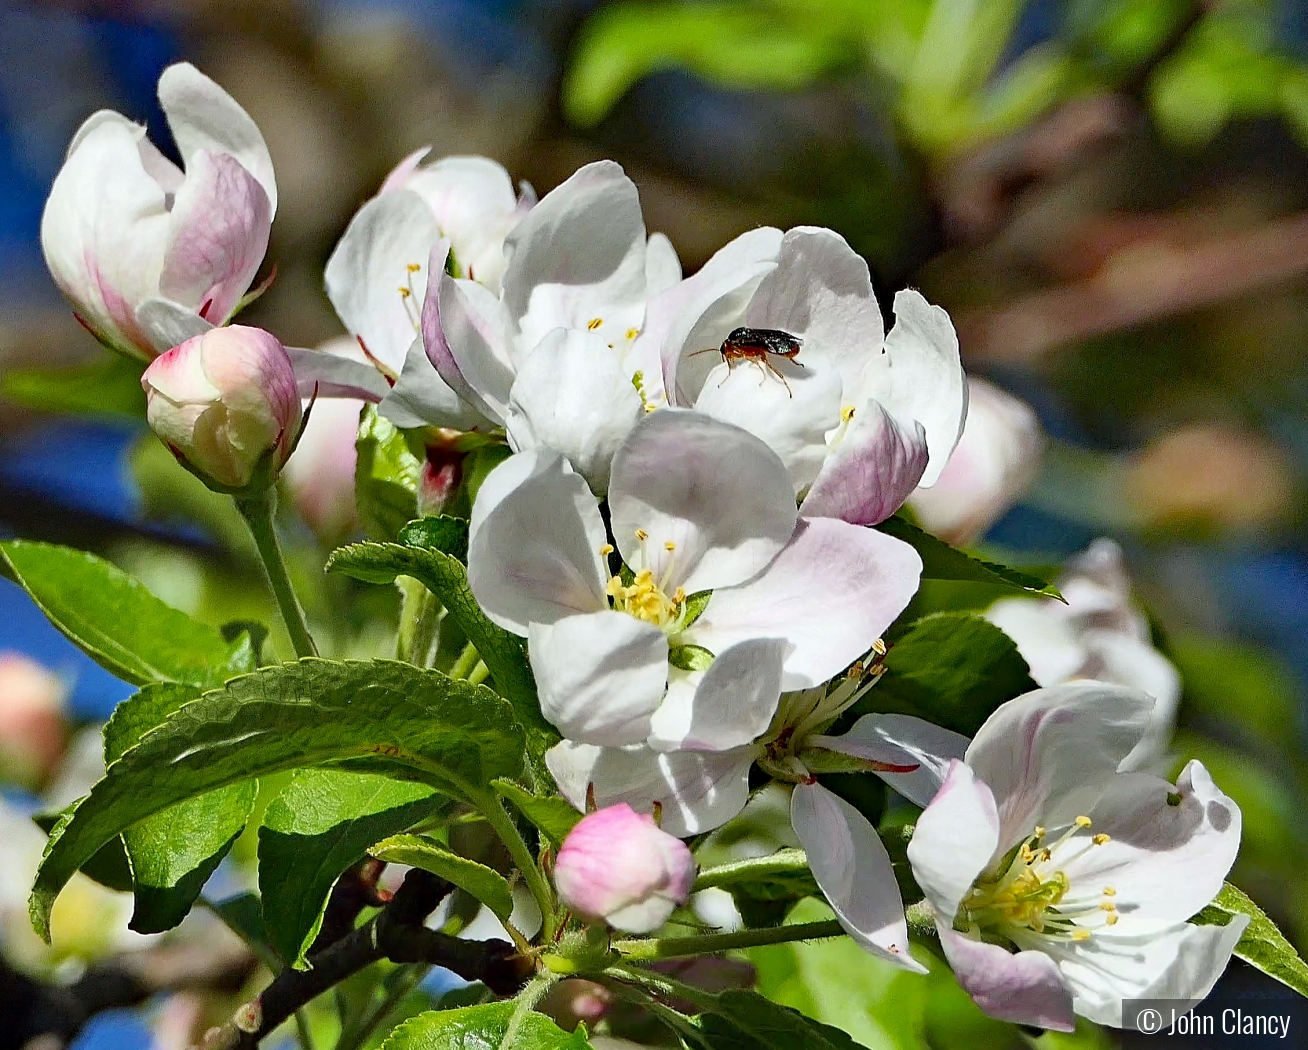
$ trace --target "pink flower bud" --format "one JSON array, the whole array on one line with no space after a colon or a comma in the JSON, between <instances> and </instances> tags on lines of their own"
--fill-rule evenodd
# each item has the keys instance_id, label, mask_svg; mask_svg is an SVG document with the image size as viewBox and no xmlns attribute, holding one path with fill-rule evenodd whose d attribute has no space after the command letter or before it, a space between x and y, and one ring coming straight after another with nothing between
<instances>
[{"instance_id":1,"label":"pink flower bud","mask_svg":"<svg viewBox=\"0 0 1308 1050\"><path fill-rule=\"evenodd\" d=\"M243 489L255 480L256 470L266 470L270 481L291 453L301 422L301 405L290 358L282 344L265 330L242 326L217 328L192 338L161 355L146 370L141 380L148 398L147 421L177 457L214 487L226 491Z\"/></svg>"},{"instance_id":2,"label":"pink flower bud","mask_svg":"<svg viewBox=\"0 0 1308 1050\"><path fill-rule=\"evenodd\" d=\"M420 516L440 515L457 489L462 476L463 454L443 445L434 445L429 447L419 480L417 496L417 508Z\"/></svg>"},{"instance_id":3,"label":"pink flower bud","mask_svg":"<svg viewBox=\"0 0 1308 1050\"><path fill-rule=\"evenodd\" d=\"M685 903L696 875L696 864L685 843L658 828L651 816L638 814L624 803L604 808L583 818L566 837L556 861L554 877L562 901L582 918L601 921L626 932L646 933L661 927L676 907Z\"/></svg>"},{"instance_id":4,"label":"pink flower bud","mask_svg":"<svg viewBox=\"0 0 1308 1050\"><path fill-rule=\"evenodd\" d=\"M65 710L66 685L59 677L28 658L16 652L0 653L0 777L30 787L38 787L50 776L63 754L67 730Z\"/></svg>"}]
</instances>

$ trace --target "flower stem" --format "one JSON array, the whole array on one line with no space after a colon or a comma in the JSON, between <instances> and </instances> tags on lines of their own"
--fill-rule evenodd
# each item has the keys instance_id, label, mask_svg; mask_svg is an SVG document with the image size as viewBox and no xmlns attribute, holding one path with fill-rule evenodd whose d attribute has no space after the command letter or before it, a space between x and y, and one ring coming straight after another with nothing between
<instances>
[{"instance_id":1,"label":"flower stem","mask_svg":"<svg viewBox=\"0 0 1308 1050\"><path fill-rule=\"evenodd\" d=\"M744 930L733 933L668 938L615 941L612 948L633 962L704 955L730 950L795 941L834 937L844 934L838 920L828 920L769 928Z\"/></svg>"},{"instance_id":2,"label":"flower stem","mask_svg":"<svg viewBox=\"0 0 1308 1050\"><path fill-rule=\"evenodd\" d=\"M511 1050L527 1017L559 978L555 975L546 972L537 976L520 991L515 1000L515 1007L504 1035L500 1043L500 1050Z\"/></svg>"},{"instance_id":3,"label":"flower stem","mask_svg":"<svg viewBox=\"0 0 1308 1050\"><path fill-rule=\"evenodd\" d=\"M466 679L478 663L480 658L477 650L472 642L468 642L463 649L449 671L449 677L456 679Z\"/></svg>"},{"instance_id":4,"label":"flower stem","mask_svg":"<svg viewBox=\"0 0 1308 1050\"><path fill-rule=\"evenodd\" d=\"M492 792L481 790L470 793L470 800L482 813L505 845L541 912L543 925L542 933L546 940L552 939L556 929L556 921L553 894L540 869L513 821L504 808L498 796Z\"/></svg>"},{"instance_id":5,"label":"flower stem","mask_svg":"<svg viewBox=\"0 0 1308 1050\"><path fill-rule=\"evenodd\" d=\"M309 632L304 613L291 583L273 523L275 504L275 491L270 488L263 493L249 498L235 498L236 506L246 520L260 556L270 585L295 651L298 657L318 656L318 650Z\"/></svg>"},{"instance_id":6,"label":"flower stem","mask_svg":"<svg viewBox=\"0 0 1308 1050\"><path fill-rule=\"evenodd\" d=\"M438 599L419 581L410 577L400 576L398 580L402 598L399 627L396 642L396 658L420 667L430 667L433 645L439 628L442 606Z\"/></svg>"},{"instance_id":7,"label":"flower stem","mask_svg":"<svg viewBox=\"0 0 1308 1050\"><path fill-rule=\"evenodd\" d=\"M484 682L490 673L488 667L484 661L479 659L477 663L467 675L467 679L470 683L475 685Z\"/></svg>"}]
</instances>

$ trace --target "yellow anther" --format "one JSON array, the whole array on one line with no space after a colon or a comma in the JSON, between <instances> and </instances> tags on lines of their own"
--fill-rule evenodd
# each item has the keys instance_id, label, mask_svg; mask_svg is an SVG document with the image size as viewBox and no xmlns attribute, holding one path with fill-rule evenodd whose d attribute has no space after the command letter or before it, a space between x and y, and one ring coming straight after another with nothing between
<instances>
[{"instance_id":1,"label":"yellow anther","mask_svg":"<svg viewBox=\"0 0 1308 1050\"><path fill-rule=\"evenodd\" d=\"M1103 901L1098 906L1100 910L1107 912L1116 912L1116 905L1111 901Z\"/></svg>"},{"instance_id":2,"label":"yellow anther","mask_svg":"<svg viewBox=\"0 0 1308 1050\"><path fill-rule=\"evenodd\" d=\"M590 320L587 325L588 330L594 331L600 327L603 323L602 318L597 317Z\"/></svg>"},{"instance_id":3,"label":"yellow anther","mask_svg":"<svg viewBox=\"0 0 1308 1050\"><path fill-rule=\"evenodd\" d=\"M410 289L406 287L400 287L398 290L401 297L405 299L409 298L412 293Z\"/></svg>"},{"instance_id":4,"label":"yellow anther","mask_svg":"<svg viewBox=\"0 0 1308 1050\"><path fill-rule=\"evenodd\" d=\"M673 541L665 541L664 546L665 550L669 552L675 551L676 547L676 543Z\"/></svg>"},{"instance_id":5,"label":"yellow anther","mask_svg":"<svg viewBox=\"0 0 1308 1050\"><path fill-rule=\"evenodd\" d=\"M599 553L602 557L606 557L614 552L615 547L607 543L599 548Z\"/></svg>"},{"instance_id":6,"label":"yellow anther","mask_svg":"<svg viewBox=\"0 0 1308 1050\"><path fill-rule=\"evenodd\" d=\"M1116 896L1117 892L1115 888L1111 886L1107 886L1102 891L1103 895L1109 897Z\"/></svg>"},{"instance_id":7,"label":"yellow anther","mask_svg":"<svg viewBox=\"0 0 1308 1050\"><path fill-rule=\"evenodd\" d=\"M851 419L852 419L856 411L854 405L843 406L841 410L841 419L842 423L847 423Z\"/></svg>"},{"instance_id":8,"label":"yellow anther","mask_svg":"<svg viewBox=\"0 0 1308 1050\"><path fill-rule=\"evenodd\" d=\"M648 532L642 528L637 528L634 533L636 538L640 541L643 542L648 539Z\"/></svg>"},{"instance_id":9,"label":"yellow anther","mask_svg":"<svg viewBox=\"0 0 1308 1050\"><path fill-rule=\"evenodd\" d=\"M1092 842L1096 845L1102 845L1110 841L1110 836L1105 833L1097 833L1092 838Z\"/></svg>"},{"instance_id":10,"label":"yellow anther","mask_svg":"<svg viewBox=\"0 0 1308 1050\"><path fill-rule=\"evenodd\" d=\"M1118 914L1115 912L1107 915L1105 921L1106 925L1111 926L1116 924L1119 918Z\"/></svg>"},{"instance_id":11,"label":"yellow anther","mask_svg":"<svg viewBox=\"0 0 1308 1050\"><path fill-rule=\"evenodd\" d=\"M1041 826L1036 826L1034 830L1034 838L1038 839L1043 837L1046 833L1046 829Z\"/></svg>"},{"instance_id":12,"label":"yellow anther","mask_svg":"<svg viewBox=\"0 0 1308 1050\"><path fill-rule=\"evenodd\" d=\"M1083 928L1077 928L1072 934L1072 940L1078 942L1083 942L1091 938L1091 931Z\"/></svg>"},{"instance_id":13,"label":"yellow anther","mask_svg":"<svg viewBox=\"0 0 1308 1050\"><path fill-rule=\"evenodd\" d=\"M608 596L616 598L622 598L624 589L621 578L617 576L610 577L606 588L606 592Z\"/></svg>"},{"instance_id":14,"label":"yellow anther","mask_svg":"<svg viewBox=\"0 0 1308 1050\"><path fill-rule=\"evenodd\" d=\"M1075 818L1075 824L1079 827L1084 828L1088 828L1092 825L1092 821L1088 816L1080 815Z\"/></svg>"},{"instance_id":15,"label":"yellow anther","mask_svg":"<svg viewBox=\"0 0 1308 1050\"><path fill-rule=\"evenodd\" d=\"M680 605L685 604L686 594L684 587L678 586L673 596L675 604Z\"/></svg>"},{"instance_id":16,"label":"yellow anther","mask_svg":"<svg viewBox=\"0 0 1308 1050\"><path fill-rule=\"evenodd\" d=\"M639 330L633 327L628 329L625 336L627 340L634 340L639 334Z\"/></svg>"},{"instance_id":17,"label":"yellow anther","mask_svg":"<svg viewBox=\"0 0 1308 1050\"><path fill-rule=\"evenodd\" d=\"M421 265L417 263L409 263L406 268L409 273L418 273L421 269Z\"/></svg>"},{"instance_id":18,"label":"yellow anther","mask_svg":"<svg viewBox=\"0 0 1308 1050\"><path fill-rule=\"evenodd\" d=\"M656 410L657 406L647 402L644 406L644 410L646 414L652 413Z\"/></svg>"}]
</instances>

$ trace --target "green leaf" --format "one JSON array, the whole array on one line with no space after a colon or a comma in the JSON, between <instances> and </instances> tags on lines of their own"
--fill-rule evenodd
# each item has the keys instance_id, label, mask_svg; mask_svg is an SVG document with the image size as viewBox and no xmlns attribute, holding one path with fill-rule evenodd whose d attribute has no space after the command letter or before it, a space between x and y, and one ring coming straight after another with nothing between
<instances>
[{"instance_id":1,"label":"green leaf","mask_svg":"<svg viewBox=\"0 0 1308 1050\"><path fill-rule=\"evenodd\" d=\"M146 362L110 352L92 363L56 369L30 369L9 371L0 378L0 396L16 404L39 411L88 416L126 416L137 419L145 418L146 400L140 380Z\"/></svg>"},{"instance_id":2,"label":"green leaf","mask_svg":"<svg viewBox=\"0 0 1308 1050\"><path fill-rule=\"evenodd\" d=\"M700 671L707 670L711 665L714 659L714 654L704 647L691 644L672 646L669 650L668 662L673 666L686 671Z\"/></svg>"},{"instance_id":3,"label":"green leaf","mask_svg":"<svg viewBox=\"0 0 1308 1050\"><path fill-rule=\"evenodd\" d=\"M707 606L713 594L712 590L703 590L690 595L685 599L685 607L686 617L684 623L685 628L692 626L700 617Z\"/></svg>"},{"instance_id":4,"label":"green leaf","mask_svg":"<svg viewBox=\"0 0 1308 1050\"><path fill-rule=\"evenodd\" d=\"M721 864L701 871L693 887L694 892L713 887L731 887L742 883L757 882L809 872L808 862L804 850L795 848L783 848L771 854Z\"/></svg>"},{"instance_id":5,"label":"green leaf","mask_svg":"<svg viewBox=\"0 0 1308 1050\"><path fill-rule=\"evenodd\" d=\"M372 583L389 583L401 574L416 578L437 596L484 660L493 677L496 688L512 703L517 719L528 730L528 744L537 776L541 778L541 755L560 738L541 713L534 680L522 640L486 618L469 589L465 566L438 544L457 545L452 525L442 525L442 518L420 520L401 532L411 543L359 543L337 549L328 560L327 568ZM438 542L428 547L427 540Z\"/></svg>"},{"instance_id":6,"label":"green leaf","mask_svg":"<svg viewBox=\"0 0 1308 1050\"><path fill-rule=\"evenodd\" d=\"M131 892L133 887L131 866L121 837L116 836L108 842L88 861L80 867L81 872L96 882L110 889L120 892ZM39 828L48 834L53 833L54 828L71 817L71 812L79 803L75 802L58 813L37 814L33 819Z\"/></svg>"},{"instance_id":7,"label":"green leaf","mask_svg":"<svg viewBox=\"0 0 1308 1050\"><path fill-rule=\"evenodd\" d=\"M299 770L266 811L258 834L259 880L267 936L281 958L295 968L303 968L304 955L318 935L328 898L340 875L364 856L371 845L438 812L448 805L448 800L424 784L395 780L383 776L327 769Z\"/></svg>"},{"instance_id":8,"label":"green leaf","mask_svg":"<svg viewBox=\"0 0 1308 1050\"><path fill-rule=\"evenodd\" d=\"M516 1005L510 1001L443 1011L429 1011L412 1018L394 1030L381 1046L381 1050L500 1050ZM563 1031L548 1018L536 1012L529 1012L523 1017L512 1050L587 1050L590 1046L582 1026L570 1034Z\"/></svg>"},{"instance_id":9,"label":"green leaf","mask_svg":"<svg viewBox=\"0 0 1308 1050\"><path fill-rule=\"evenodd\" d=\"M907 542L917 550L923 561L922 579L974 582L1001 586L1008 590L1037 594L1062 600L1061 595L1052 584L1027 572L977 558L953 547L896 515L875 526L877 530Z\"/></svg>"},{"instance_id":10,"label":"green leaf","mask_svg":"<svg viewBox=\"0 0 1308 1050\"><path fill-rule=\"evenodd\" d=\"M402 545L439 551L466 565L469 539L469 522L465 519L446 516L429 516L408 522L400 531L398 539Z\"/></svg>"},{"instance_id":11,"label":"green leaf","mask_svg":"<svg viewBox=\"0 0 1308 1050\"><path fill-rule=\"evenodd\" d=\"M1308 997L1308 965L1274 923L1259 906L1230 882L1224 884L1216 899L1190 921L1200 925L1227 925L1235 915L1246 915L1251 919L1235 948L1235 955L1303 996Z\"/></svg>"},{"instance_id":12,"label":"green leaf","mask_svg":"<svg viewBox=\"0 0 1308 1050\"><path fill-rule=\"evenodd\" d=\"M492 782L492 786L498 794L509 801L548 839L558 848L566 837L583 815L564 799L556 797L542 797L533 794L512 781L499 779Z\"/></svg>"},{"instance_id":13,"label":"green leaf","mask_svg":"<svg viewBox=\"0 0 1308 1050\"><path fill-rule=\"evenodd\" d=\"M775 1003L752 991L732 990L718 996L715 1010L697 1016L699 1035L693 1038L706 1050L853 1050L859 1045L845 1032L807 1017L795 1010Z\"/></svg>"},{"instance_id":14,"label":"green leaf","mask_svg":"<svg viewBox=\"0 0 1308 1050\"><path fill-rule=\"evenodd\" d=\"M199 623L154 597L141 583L95 555L61 546L24 540L0 541L0 572L21 585L58 630L112 674L139 686L154 682L178 682L208 687L253 667L252 653L247 642L227 643L216 629Z\"/></svg>"},{"instance_id":15,"label":"green leaf","mask_svg":"<svg viewBox=\"0 0 1308 1050\"><path fill-rule=\"evenodd\" d=\"M998 628L976 615L950 612L930 615L912 624L890 649L885 659L887 671L876 686L852 710L851 718L870 711L911 713L970 737L1001 703L1037 688L1014 642Z\"/></svg>"},{"instance_id":16,"label":"green leaf","mask_svg":"<svg viewBox=\"0 0 1308 1050\"><path fill-rule=\"evenodd\" d=\"M749 926L776 926L782 923L795 903L807 897L822 896L809 869L805 852L799 849L785 848L764 856L729 862L701 871L693 890L717 887L728 889Z\"/></svg>"},{"instance_id":17,"label":"green leaf","mask_svg":"<svg viewBox=\"0 0 1308 1050\"><path fill-rule=\"evenodd\" d=\"M124 830L122 836L132 866L135 907L129 927L139 933L158 933L178 925L189 911L208 880L244 830L257 796L257 782L252 780L213 791L165 809Z\"/></svg>"},{"instance_id":18,"label":"green leaf","mask_svg":"<svg viewBox=\"0 0 1308 1050\"><path fill-rule=\"evenodd\" d=\"M370 758L378 770L418 780L457 795L480 790L494 777L513 777L521 771L525 739L508 703L489 689L394 661L347 662L307 659L257 670L187 704L113 763L67 823L53 834L29 902L34 926L46 937L53 899L75 871L109 840L137 822L191 797L283 770L319 766L361 757Z\"/></svg>"},{"instance_id":19,"label":"green leaf","mask_svg":"<svg viewBox=\"0 0 1308 1050\"><path fill-rule=\"evenodd\" d=\"M600 121L632 85L653 71L676 66L728 87L789 91L810 83L819 76L854 58L853 45L831 31L829 22L813 19L800 21L781 18L754 5L710 1L692 4L673 2L628 3L605 8L589 20L574 49L577 58L563 81L562 102L566 116L584 127Z\"/></svg>"},{"instance_id":20,"label":"green leaf","mask_svg":"<svg viewBox=\"0 0 1308 1050\"><path fill-rule=\"evenodd\" d=\"M437 875L477 898L502 920L507 920L513 911L513 898L509 883L503 876L489 867L459 855L434 840L415 835L401 834L386 839L370 848L369 852L380 860L419 868Z\"/></svg>"},{"instance_id":21,"label":"green leaf","mask_svg":"<svg viewBox=\"0 0 1308 1050\"><path fill-rule=\"evenodd\" d=\"M410 450L402 433L389 421L377 414L375 407L370 405L362 412L356 445L357 454L355 478L356 500L361 521L368 535L379 540L392 540L405 524L416 517L416 494L422 465Z\"/></svg>"}]
</instances>

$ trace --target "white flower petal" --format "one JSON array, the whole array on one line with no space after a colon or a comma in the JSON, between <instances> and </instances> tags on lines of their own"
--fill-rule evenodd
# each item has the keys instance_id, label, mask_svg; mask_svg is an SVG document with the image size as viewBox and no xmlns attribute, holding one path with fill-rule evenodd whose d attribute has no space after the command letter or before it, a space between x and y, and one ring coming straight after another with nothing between
<instances>
[{"instance_id":1,"label":"white flower petal","mask_svg":"<svg viewBox=\"0 0 1308 1050\"><path fill-rule=\"evenodd\" d=\"M916 291L906 290L898 292L893 303L897 321L885 340L884 353L872 357L861 379L862 395L848 403L861 404L867 399L877 400L903 426L919 421L924 428L930 457L920 484L930 487L940 475L962 433L967 413L967 381L960 362L957 336L945 310L930 304Z\"/></svg>"},{"instance_id":2,"label":"white flower petal","mask_svg":"<svg viewBox=\"0 0 1308 1050\"><path fill-rule=\"evenodd\" d=\"M253 279L266 253L272 218L270 203L260 183L233 157L200 149L190 156L185 180L177 191L171 212L170 232L160 279L161 295L187 305L216 325L227 320Z\"/></svg>"},{"instance_id":3,"label":"white flower petal","mask_svg":"<svg viewBox=\"0 0 1308 1050\"><path fill-rule=\"evenodd\" d=\"M457 395L444 381L431 363L420 337L415 337L408 350L398 379L385 395L379 407L379 414L401 428L436 426L465 431L494 429L494 424L479 412L475 406Z\"/></svg>"},{"instance_id":4,"label":"white flower petal","mask_svg":"<svg viewBox=\"0 0 1308 1050\"><path fill-rule=\"evenodd\" d=\"M286 351L292 362L299 392L302 398L318 397L329 398L356 398L375 403L383 400L390 392L390 387L383 376L371 365L328 350L287 347Z\"/></svg>"},{"instance_id":5,"label":"white flower petal","mask_svg":"<svg viewBox=\"0 0 1308 1050\"><path fill-rule=\"evenodd\" d=\"M456 280L444 272L445 258L442 253L437 270L437 252L434 248L428 274L439 274L438 293L427 295L423 305L421 329L428 358L444 382L461 397L473 405L489 420L502 423L507 414L509 396L515 373L505 341L503 309L499 301L477 282Z\"/></svg>"},{"instance_id":6,"label":"white flower petal","mask_svg":"<svg viewBox=\"0 0 1308 1050\"><path fill-rule=\"evenodd\" d=\"M644 416L643 404L629 377L622 372L617 356L597 332L557 329L547 335L522 363L512 388L505 428L510 445L517 451L548 447L562 452L598 495L607 493L612 458L636 423Z\"/></svg>"},{"instance_id":7,"label":"white flower petal","mask_svg":"<svg viewBox=\"0 0 1308 1050\"><path fill-rule=\"evenodd\" d=\"M191 308L166 298L153 296L143 299L136 307L134 316L137 330L148 347L168 349L212 329L214 325L202 318Z\"/></svg>"},{"instance_id":8,"label":"white flower petal","mask_svg":"<svg viewBox=\"0 0 1308 1050\"><path fill-rule=\"evenodd\" d=\"M1182 690L1180 675L1175 666L1149 643L1121 633L1105 630L1087 630L1080 637L1086 652L1086 661L1081 674L1099 681L1115 683L1141 690L1156 699L1151 723L1140 743L1123 762L1122 770L1149 769L1167 763L1167 751L1175 726L1176 713Z\"/></svg>"},{"instance_id":9,"label":"white flower petal","mask_svg":"<svg viewBox=\"0 0 1308 1050\"><path fill-rule=\"evenodd\" d=\"M806 368L781 358L771 358L771 367L784 378L779 378L763 362L745 361L718 364L709 375L695 403L695 410L743 428L767 443L780 457L790 473L796 493L810 486L827 456L826 436L840 416L840 376L832 369Z\"/></svg>"},{"instance_id":10,"label":"white flower petal","mask_svg":"<svg viewBox=\"0 0 1308 1050\"><path fill-rule=\"evenodd\" d=\"M835 231L814 227L796 227L786 232L777 251L777 266L762 280L745 313L742 323L750 327L781 330L802 338L804 346L798 359L814 358L836 371L845 404L851 404L867 361L881 352L884 335L882 315L874 295L868 265ZM840 404L828 417L827 430L836 424Z\"/></svg>"},{"instance_id":11,"label":"white flower petal","mask_svg":"<svg viewBox=\"0 0 1308 1050\"><path fill-rule=\"evenodd\" d=\"M908 933L900 891L886 849L872 824L853 806L818 783L797 785L792 796L791 816L793 828L805 850L813 875L847 934L868 953L914 972L928 972L909 953Z\"/></svg>"},{"instance_id":12,"label":"white flower petal","mask_svg":"<svg viewBox=\"0 0 1308 1050\"><path fill-rule=\"evenodd\" d=\"M1006 849L1028 837L1036 824L1052 828L1071 824L1077 816L1089 813L1116 775L1121 762L1138 745L1150 723L1155 701L1139 691L1098 683L1080 682L1033 691L1001 705L980 728L968 750L966 762L993 793L1002 822L1001 849Z\"/></svg>"},{"instance_id":13,"label":"white flower petal","mask_svg":"<svg viewBox=\"0 0 1308 1050\"><path fill-rule=\"evenodd\" d=\"M328 296L346 328L361 339L365 350L393 376L399 376L409 347L415 337L428 278L409 266L426 267L434 245L441 239L431 213L419 197L406 190L396 190L371 199L356 213L326 264L325 283Z\"/></svg>"},{"instance_id":14,"label":"white flower petal","mask_svg":"<svg viewBox=\"0 0 1308 1050\"><path fill-rule=\"evenodd\" d=\"M463 276L497 290L505 267L504 238L517 220L517 199L509 173L495 161L480 156L449 156L416 170L405 180L404 187L421 197L434 215L442 236L452 241L455 258Z\"/></svg>"},{"instance_id":15,"label":"white flower petal","mask_svg":"<svg viewBox=\"0 0 1308 1050\"><path fill-rule=\"evenodd\" d=\"M784 465L766 445L743 430L696 413L666 410L649 414L639 422L613 460L609 499L615 541L629 567L650 569L669 591L682 584L688 593L740 583L761 571L789 541L796 519L793 491ZM637 528L648 534L644 542L637 538Z\"/></svg>"},{"instance_id":16,"label":"white flower petal","mask_svg":"<svg viewBox=\"0 0 1308 1050\"><path fill-rule=\"evenodd\" d=\"M530 661L539 687L541 708L545 717L569 739L598 746L617 747L643 742L650 729L650 718L663 699L668 674L668 648L666 636L654 626L620 612L604 611L562 618L551 624L531 623L528 632Z\"/></svg>"},{"instance_id":17,"label":"white flower petal","mask_svg":"<svg viewBox=\"0 0 1308 1050\"><path fill-rule=\"evenodd\" d=\"M1175 785L1147 773L1128 773L1117 777L1091 813L1093 832L1108 834L1108 842L1081 849L1060 864L1078 895L1096 899L1105 886L1116 890L1113 899L1120 917L1111 931L1114 935L1135 936L1183 922L1210 903L1220 890L1239 850L1242 821L1238 806L1217 788L1201 762L1189 762Z\"/></svg>"},{"instance_id":18,"label":"white flower petal","mask_svg":"<svg viewBox=\"0 0 1308 1050\"><path fill-rule=\"evenodd\" d=\"M874 771L888 784L915 805L926 807L933 799L943 783L952 760L962 760L970 741L967 737L913 716L893 714L868 714L858 719L846 734L839 736L811 736L810 745L844 754L890 765L918 765L912 772Z\"/></svg>"},{"instance_id":19,"label":"white flower petal","mask_svg":"<svg viewBox=\"0 0 1308 1050\"><path fill-rule=\"evenodd\" d=\"M757 751L752 746L724 752L686 752L658 753L645 748L612 749L601 748L565 740L547 752L546 763L562 794L576 809L585 811L587 787L593 784L596 804L601 808L624 801L639 812L653 813L655 801L662 807L662 829L675 836L683 837L716 828L738 814L749 798L748 775Z\"/></svg>"},{"instance_id":20,"label":"white flower petal","mask_svg":"<svg viewBox=\"0 0 1308 1050\"><path fill-rule=\"evenodd\" d=\"M1055 600L1034 599L1013 597L996 601L983 615L1012 639L1028 665L1032 678L1042 687L1058 685L1080 676L1088 656L1077 635L1066 606Z\"/></svg>"},{"instance_id":21,"label":"white flower petal","mask_svg":"<svg viewBox=\"0 0 1308 1050\"><path fill-rule=\"evenodd\" d=\"M600 161L586 165L545 196L515 227L505 241L510 260L502 281L504 303L523 347L532 348L551 330L560 327L586 329L598 319L605 334L639 330L644 320L646 234L636 188L616 162Z\"/></svg>"},{"instance_id":22,"label":"white flower petal","mask_svg":"<svg viewBox=\"0 0 1308 1050\"><path fill-rule=\"evenodd\" d=\"M860 525L872 525L884 520L897 510L918 485L929 458L926 433L919 422L902 423L890 414L877 401L869 401L857 410L849 429L831 449L802 503L802 514L836 518Z\"/></svg>"},{"instance_id":23,"label":"white flower petal","mask_svg":"<svg viewBox=\"0 0 1308 1050\"><path fill-rule=\"evenodd\" d=\"M950 929L947 924L938 921L937 926L943 950L960 984L986 1014L997 1019L1059 1031L1072 1031L1075 1027L1073 996L1053 959L1037 949L1011 953L1002 947L971 939Z\"/></svg>"},{"instance_id":24,"label":"white flower petal","mask_svg":"<svg viewBox=\"0 0 1308 1050\"><path fill-rule=\"evenodd\" d=\"M993 795L966 764L953 760L942 787L918 819L907 852L915 878L944 924L951 924L962 901L996 852L1000 826Z\"/></svg>"},{"instance_id":25,"label":"white flower petal","mask_svg":"<svg viewBox=\"0 0 1308 1050\"><path fill-rule=\"evenodd\" d=\"M719 654L697 681L673 682L651 722L649 746L659 751L693 750L726 751L749 743L766 732L779 703L786 643L777 639L756 639L738 644Z\"/></svg>"},{"instance_id":26,"label":"white flower petal","mask_svg":"<svg viewBox=\"0 0 1308 1050\"><path fill-rule=\"evenodd\" d=\"M263 137L255 123L227 92L188 63L179 63L168 67L161 76L158 85L158 97L179 151L189 171L194 154L201 150L232 155L261 184L268 198L272 215L276 212L278 197L272 161Z\"/></svg>"},{"instance_id":27,"label":"white flower petal","mask_svg":"<svg viewBox=\"0 0 1308 1050\"><path fill-rule=\"evenodd\" d=\"M717 653L747 638L783 637L792 645L785 664L787 690L816 686L830 679L867 651L904 608L918 588L922 562L911 546L881 533L829 518L801 519L790 542L762 573L743 585L715 590L704 612L688 633L686 639Z\"/></svg>"},{"instance_id":28,"label":"white flower petal","mask_svg":"<svg viewBox=\"0 0 1308 1050\"><path fill-rule=\"evenodd\" d=\"M543 450L516 454L492 470L481 486L471 514L468 571L469 586L490 620L524 637L529 623L551 623L570 615L607 610L607 570L598 551L606 543L605 527L594 496L558 453Z\"/></svg>"},{"instance_id":29,"label":"white flower petal","mask_svg":"<svg viewBox=\"0 0 1308 1050\"><path fill-rule=\"evenodd\" d=\"M652 297L680 283L682 279L682 267L674 246L667 236L658 232L649 235L646 246L646 295Z\"/></svg>"}]
</instances>

